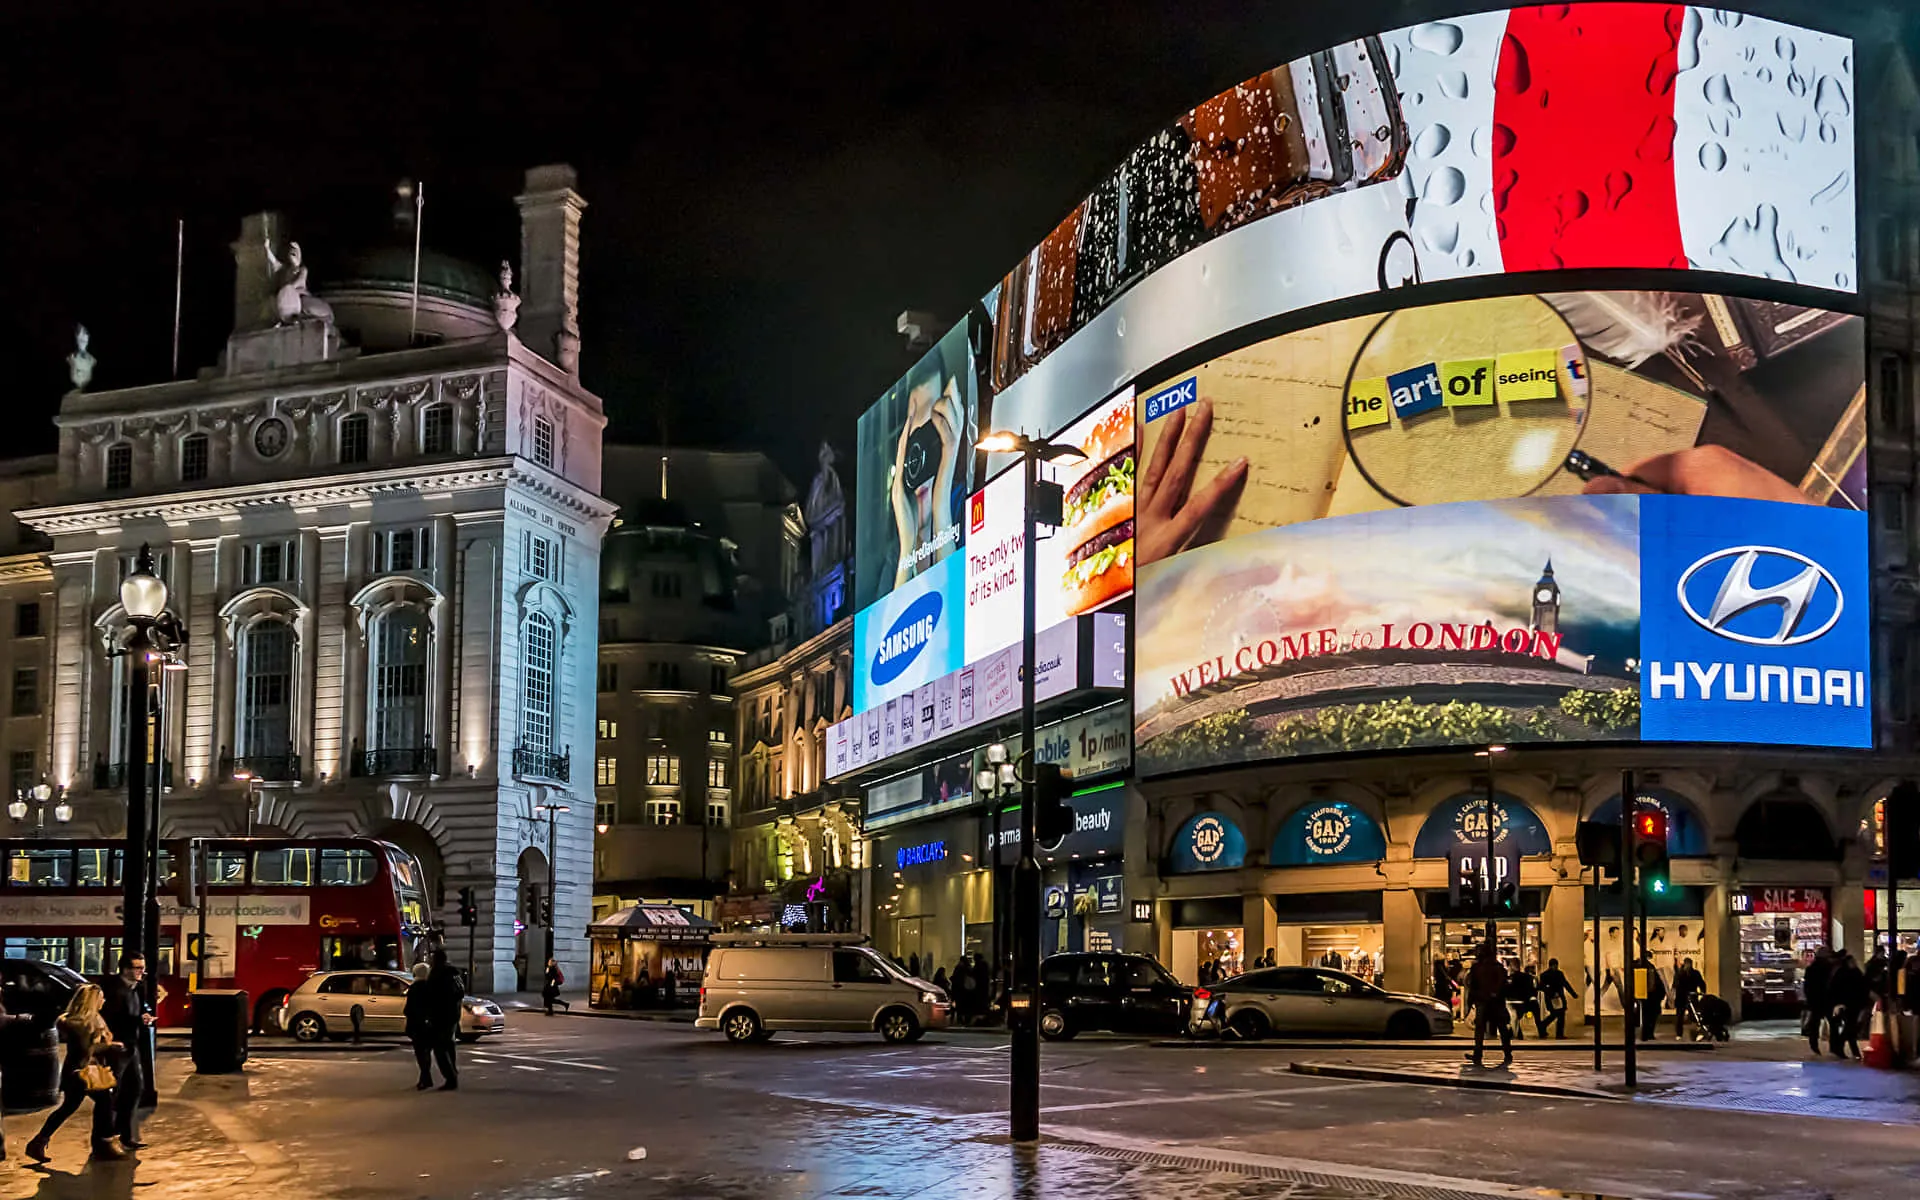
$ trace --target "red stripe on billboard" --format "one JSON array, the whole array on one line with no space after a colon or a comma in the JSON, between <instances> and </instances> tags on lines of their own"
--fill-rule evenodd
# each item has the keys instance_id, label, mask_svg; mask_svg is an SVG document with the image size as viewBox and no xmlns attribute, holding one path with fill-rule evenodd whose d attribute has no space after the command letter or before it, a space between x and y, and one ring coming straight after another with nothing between
<instances>
[{"instance_id":1,"label":"red stripe on billboard","mask_svg":"<svg viewBox=\"0 0 1920 1200\"><path fill-rule=\"evenodd\" d=\"M1493 135L1494 205L1504 269L1514 271L1591 267L1686 267L1673 172L1673 91L1683 7L1629 2L1514 9L1509 16L1497 66Z\"/></svg>"}]
</instances>

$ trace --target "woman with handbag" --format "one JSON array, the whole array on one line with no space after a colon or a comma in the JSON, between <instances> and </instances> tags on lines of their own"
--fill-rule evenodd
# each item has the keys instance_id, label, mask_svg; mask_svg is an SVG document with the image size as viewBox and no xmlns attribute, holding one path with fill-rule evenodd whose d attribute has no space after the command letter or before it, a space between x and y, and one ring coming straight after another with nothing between
<instances>
[{"instance_id":1,"label":"woman with handbag","mask_svg":"<svg viewBox=\"0 0 1920 1200\"><path fill-rule=\"evenodd\" d=\"M60 1080L62 1101L24 1150L29 1158L43 1163L49 1160L48 1145L50 1138L90 1095L94 1102L92 1141L94 1158L121 1159L127 1154L114 1139L113 1097L116 1077L106 1058L126 1048L114 1040L101 1013L105 997L100 987L89 983L76 988L58 1022L64 1053Z\"/></svg>"}]
</instances>

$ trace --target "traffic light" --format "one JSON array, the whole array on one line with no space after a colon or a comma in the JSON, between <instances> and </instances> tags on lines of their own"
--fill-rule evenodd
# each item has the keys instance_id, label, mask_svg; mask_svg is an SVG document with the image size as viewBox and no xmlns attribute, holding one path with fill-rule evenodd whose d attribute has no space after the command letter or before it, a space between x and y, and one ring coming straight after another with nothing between
<instances>
[{"instance_id":1,"label":"traffic light","mask_svg":"<svg viewBox=\"0 0 1920 1200\"><path fill-rule=\"evenodd\" d=\"M550 927L552 925L553 915L552 899L550 895L541 896L540 907L540 924Z\"/></svg>"},{"instance_id":2,"label":"traffic light","mask_svg":"<svg viewBox=\"0 0 1920 1200\"><path fill-rule=\"evenodd\" d=\"M1670 887L1670 865L1668 845L1668 818L1664 810L1649 807L1636 809L1633 818L1633 859L1638 868L1642 894L1649 899L1666 895Z\"/></svg>"},{"instance_id":3,"label":"traffic light","mask_svg":"<svg viewBox=\"0 0 1920 1200\"><path fill-rule=\"evenodd\" d=\"M1883 802L1883 819L1889 879L1896 881L1910 881L1920 876L1920 788L1911 782L1902 782L1893 789Z\"/></svg>"},{"instance_id":4,"label":"traffic light","mask_svg":"<svg viewBox=\"0 0 1920 1200\"><path fill-rule=\"evenodd\" d=\"M1494 907L1496 913L1503 916L1517 915L1518 909L1518 889L1516 881L1508 881L1498 886Z\"/></svg>"},{"instance_id":5,"label":"traffic light","mask_svg":"<svg viewBox=\"0 0 1920 1200\"><path fill-rule=\"evenodd\" d=\"M1036 844L1045 849L1056 849L1075 828L1075 815L1069 800L1071 780L1058 763L1035 762L1032 767L1035 773Z\"/></svg>"},{"instance_id":6,"label":"traffic light","mask_svg":"<svg viewBox=\"0 0 1920 1200\"><path fill-rule=\"evenodd\" d=\"M1461 859L1459 864L1457 910L1461 912L1474 912L1482 909L1482 891L1478 865L1480 860L1472 858Z\"/></svg>"},{"instance_id":7,"label":"traffic light","mask_svg":"<svg viewBox=\"0 0 1920 1200\"><path fill-rule=\"evenodd\" d=\"M475 901L475 888L466 885L459 890L459 916L461 925L470 927L477 925L477 909Z\"/></svg>"}]
</instances>

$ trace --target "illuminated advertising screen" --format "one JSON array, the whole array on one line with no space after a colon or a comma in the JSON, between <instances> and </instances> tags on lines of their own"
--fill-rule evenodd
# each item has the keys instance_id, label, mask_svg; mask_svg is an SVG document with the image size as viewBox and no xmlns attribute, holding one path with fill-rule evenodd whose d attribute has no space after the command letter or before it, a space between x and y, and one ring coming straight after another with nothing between
<instances>
[{"instance_id":1,"label":"illuminated advertising screen","mask_svg":"<svg viewBox=\"0 0 1920 1200\"><path fill-rule=\"evenodd\" d=\"M1401 309L1266 339L1143 387L1135 696L1138 764L1147 774L1285 756L1498 742L1644 740L1871 746L1862 320L1823 309L1684 292L1570 292L1496 297Z\"/></svg>"},{"instance_id":2,"label":"illuminated advertising screen","mask_svg":"<svg viewBox=\"0 0 1920 1200\"><path fill-rule=\"evenodd\" d=\"M1856 290L1852 41L1723 9L1644 3L1572 3L1474 14L1357 39L1270 69L1193 108L1146 140L995 288L990 372L996 425L1035 433L1064 425L1095 398L1208 340L1303 309L1409 285L1559 269L1626 268L1714 271L1851 294Z\"/></svg>"},{"instance_id":3,"label":"illuminated advertising screen","mask_svg":"<svg viewBox=\"0 0 1920 1200\"><path fill-rule=\"evenodd\" d=\"M1133 587L1136 464L1134 394L1127 388L1052 437L1056 444L1078 447L1082 456L1039 468L1063 489L1065 523L1058 530L1044 529L1036 540L1036 629L1045 630L1073 616L1099 610L1131 594ZM1020 640L1022 630L1024 505L1022 472L1017 468L1003 472L970 498L966 534L966 659L971 663Z\"/></svg>"}]
</instances>

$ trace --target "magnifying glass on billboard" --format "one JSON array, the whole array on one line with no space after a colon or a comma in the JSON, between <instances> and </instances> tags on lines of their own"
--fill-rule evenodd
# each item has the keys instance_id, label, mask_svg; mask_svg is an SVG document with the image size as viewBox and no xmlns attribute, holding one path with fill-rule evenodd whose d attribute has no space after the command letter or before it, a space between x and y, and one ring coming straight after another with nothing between
<instances>
[{"instance_id":1,"label":"magnifying glass on billboard","mask_svg":"<svg viewBox=\"0 0 1920 1200\"><path fill-rule=\"evenodd\" d=\"M1404 506L1519 497L1538 492L1565 469L1583 477L1608 469L1577 449L1589 415L1590 375L1586 351L1564 317L1538 296L1513 296L1404 309L1381 318L1357 349L1346 380L1342 433L1353 464L1384 497Z\"/></svg>"}]
</instances>

